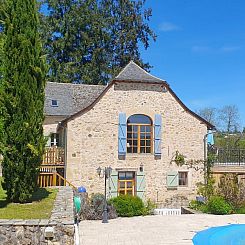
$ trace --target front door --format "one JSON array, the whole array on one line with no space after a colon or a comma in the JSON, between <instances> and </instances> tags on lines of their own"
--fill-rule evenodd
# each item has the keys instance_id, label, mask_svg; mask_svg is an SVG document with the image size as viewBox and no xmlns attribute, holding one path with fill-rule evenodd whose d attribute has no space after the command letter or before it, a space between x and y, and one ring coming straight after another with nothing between
<instances>
[{"instance_id":1,"label":"front door","mask_svg":"<svg viewBox=\"0 0 245 245\"><path fill-rule=\"evenodd\" d=\"M119 195L135 195L135 172L131 171L125 171L123 172L119 172L118 175L118 191Z\"/></svg>"}]
</instances>

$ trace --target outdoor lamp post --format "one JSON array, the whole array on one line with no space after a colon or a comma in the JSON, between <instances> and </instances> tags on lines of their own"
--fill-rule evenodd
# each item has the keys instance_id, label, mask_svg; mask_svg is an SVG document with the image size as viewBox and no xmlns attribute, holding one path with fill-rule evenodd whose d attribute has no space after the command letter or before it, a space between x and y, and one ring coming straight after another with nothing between
<instances>
[{"instance_id":1,"label":"outdoor lamp post","mask_svg":"<svg viewBox=\"0 0 245 245\"><path fill-rule=\"evenodd\" d=\"M105 187L104 192L104 203L103 208L102 223L108 223L108 216L107 203L106 194L107 194L106 192L107 188L106 190L107 179L110 177L112 169L111 167L106 167L103 169L100 167L98 168L97 169L98 176L101 178L104 178L104 189Z\"/></svg>"}]
</instances>

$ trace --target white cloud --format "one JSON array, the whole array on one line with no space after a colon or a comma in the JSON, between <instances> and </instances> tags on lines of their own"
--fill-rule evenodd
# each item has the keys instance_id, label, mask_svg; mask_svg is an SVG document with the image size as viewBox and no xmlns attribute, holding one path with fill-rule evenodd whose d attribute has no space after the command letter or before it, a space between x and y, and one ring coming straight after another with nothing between
<instances>
[{"instance_id":1,"label":"white cloud","mask_svg":"<svg viewBox=\"0 0 245 245\"><path fill-rule=\"evenodd\" d=\"M193 46L192 49L193 52L198 52L202 53L203 52L207 52L211 50L212 49L208 46L201 46L195 45L197 46Z\"/></svg>"},{"instance_id":2,"label":"white cloud","mask_svg":"<svg viewBox=\"0 0 245 245\"><path fill-rule=\"evenodd\" d=\"M241 49L240 48L239 46L224 46L222 47L221 47L220 51L221 49L221 51L226 53L231 52L237 51Z\"/></svg>"},{"instance_id":3,"label":"white cloud","mask_svg":"<svg viewBox=\"0 0 245 245\"><path fill-rule=\"evenodd\" d=\"M166 32L175 31L180 29L180 27L170 22L164 22L160 24L159 29L161 31Z\"/></svg>"},{"instance_id":4,"label":"white cloud","mask_svg":"<svg viewBox=\"0 0 245 245\"><path fill-rule=\"evenodd\" d=\"M205 46L199 45L195 45L191 47L192 52L199 53L205 53L209 52L216 53L230 53L235 52L241 49L241 47L237 46L225 46L217 47Z\"/></svg>"}]
</instances>

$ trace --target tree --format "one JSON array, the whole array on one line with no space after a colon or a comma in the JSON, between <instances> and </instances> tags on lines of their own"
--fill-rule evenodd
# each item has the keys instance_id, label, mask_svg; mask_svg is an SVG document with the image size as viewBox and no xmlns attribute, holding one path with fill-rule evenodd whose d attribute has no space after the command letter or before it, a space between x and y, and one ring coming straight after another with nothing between
<instances>
[{"instance_id":1,"label":"tree","mask_svg":"<svg viewBox=\"0 0 245 245\"><path fill-rule=\"evenodd\" d=\"M139 44L142 43L145 48L149 48L149 38L152 36L155 41L155 36L149 27L147 23L151 14L151 9L143 11L143 6L145 1L121 0L43 0L43 4L48 4L48 13L41 14L42 18L42 34L45 50L48 55L48 62L50 67L49 74L49 81L95 84L105 84L113 77L132 59L146 68L149 68L149 64L145 64L140 57Z\"/></svg>"},{"instance_id":2,"label":"tree","mask_svg":"<svg viewBox=\"0 0 245 245\"><path fill-rule=\"evenodd\" d=\"M42 23L41 27L44 46L49 66L50 67L48 75L50 81L60 82L89 83L87 84L96 83L94 84L105 83L108 79L108 65L106 53L106 41L108 38L106 33L104 30L104 22L102 18L101 12L97 4L96 0L64 0L60 1L56 0L44 0L43 3L48 5L48 13L41 14Z\"/></svg>"},{"instance_id":3,"label":"tree","mask_svg":"<svg viewBox=\"0 0 245 245\"><path fill-rule=\"evenodd\" d=\"M239 125L239 111L237 106L235 105L225 105L219 112L219 117L221 124L223 128L227 133L236 132L238 131Z\"/></svg>"},{"instance_id":4,"label":"tree","mask_svg":"<svg viewBox=\"0 0 245 245\"><path fill-rule=\"evenodd\" d=\"M4 11L1 16L3 15L5 39L3 53L3 78L0 84L0 96L2 108L4 112L4 123L3 127L6 138L1 150L3 154L3 166L4 188L6 189L8 199L15 202L24 202L28 200L37 186L37 179L45 143L42 126L44 117L43 115L44 99L45 77L45 64L42 55L42 49L38 32L39 25L36 4L35 0L5 0L4 7Z\"/></svg>"},{"instance_id":5,"label":"tree","mask_svg":"<svg viewBox=\"0 0 245 245\"><path fill-rule=\"evenodd\" d=\"M201 109L196 113L199 115L207 121L216 126L217 126L217 112L218 112L216 108L214 107L207 107L202 109Z\"/></svg>"},{"instance_id":6,"label":"tree","mask_svg":"<svg viewBox=\"0 0 245 245\"><path fill-rule=\"evenodd\" d=\"M150 66L149 63L144 63L140 56L139 45L141 44L146 50L149 46L149 41L151 37L155 42L156 36L147 23L152 15L152 9L143 9L144 3L145 5L145 0L140 0L136 1L132 0L102 0L101 2L104 15L107 25L107 30L110 35L110 43L108 53L111 57L110 60L110 64L111 70L110 75L113 76L117 75L121 69L125 67L130 60L133 60L146 70L149 70Z\"/></svg>"}]
</instances>

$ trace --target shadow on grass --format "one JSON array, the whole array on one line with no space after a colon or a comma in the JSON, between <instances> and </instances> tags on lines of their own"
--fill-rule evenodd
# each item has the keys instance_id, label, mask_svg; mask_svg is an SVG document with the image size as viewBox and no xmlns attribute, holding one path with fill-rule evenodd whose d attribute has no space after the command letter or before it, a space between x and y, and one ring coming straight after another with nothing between
<instances>
[{"instance_id":1,"label":"shadow on grass","mask_svg":"<svg viewBox=\"0 0 245 245\"><path fill-rule=\"evenodd\" d=\"M31 199L28 201L26 202L28 203L37 202L42 200L48 197L51 193L51 192L44 188L38 188L37 191L34 192ZM5 207L9 204L12 202L8 200L7 201L7 197L5 193L5 192L2 187L1 178L0 181L0 208L4 208Z\"/></svg>"}]
</instances>

